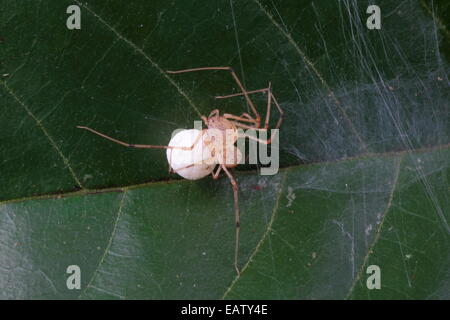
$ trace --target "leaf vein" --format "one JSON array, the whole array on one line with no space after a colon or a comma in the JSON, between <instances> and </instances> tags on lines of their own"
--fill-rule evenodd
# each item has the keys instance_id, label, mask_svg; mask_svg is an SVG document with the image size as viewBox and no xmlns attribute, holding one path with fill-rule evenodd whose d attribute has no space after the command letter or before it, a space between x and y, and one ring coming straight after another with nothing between
<instances>
[{"instance_id":1,"label":"leaf vein","mask_svg":"<svg viewBox=\"0 0 450 320\"><path fill-rule=\"evenodd\" d=\"M142 48L140 48L134 43L128 39L120 33L114 28L110 25L101 17L97 14L90 8L86 5L77 0L74 1L79 5L83 7L111 31L121 40L127 44L142 56L171 84L177 89L178 93L184 97L187 101L189 105L193 108L200 118L201 114L200 111L189 97L177 83L170 77L167 74L153 59L151 56L144 52Z\"/></svg>"},{"instance_id":2,"label":"leaf vein","mask_svg":"<svg viewBox=\"0 0 450 320\"><path fill-rule=\"evenodd\" d=\"M363 149L367 151L367 146L359 133L356 129L344 108L343 109L339 100L338 100L330 86L326 81L322 75L317 69L313 62L310 60L299 46L294 40L289 32L283 29L281 26L274 18L264 7L258 0L254 0L261 10L281 33L283 35L287 38L289 42L295 49L309 68L310 68L317 77L328 92L329 97L331 97L339 111L345 119L353 133L360 143Z\"/></svg>"},{"instance_id":3,"label":"leaf vein","mask_svg":"<svg viewBox=\"0 0 450 320\"><path fill-rule=\"evenodd\" d=\"M49 133L43 124L42 121L35 116L28 107L15 93L5 82L0 80L0 84L2 84L6 91L15 99L18 104L22 106L29 116L35 121L37 125L42 131L54 149L55 149L62 160L65 166L69 170L71 175L75 181L78 186L82 189L84 188L81 182L78 178L70 164L68 158L64 155L52 136Z\"/></svg>"},{"instance_id":4,"label":"leaf vein","mask_svg":"<svg viewBox=\"0 0 450 320\"><path fill-rule=\"evenodd\" d=\"M252 253L244 266L241 271L240 275L236 276L230 285L225 292L221 299L225 299L228 294L229 294L236 283L240 278L245 271L253 260L253 259L258 252L261 247L265 242L269 235L272 230L272 226L274 221L276 217L276 214L278 210L281 196L283 188L287 175L288 170L285 170L282 179L281 177L280 185L272 213L269 223L265 232L256 246L254 251Z\"/></svg>"},{"instance_id":5,"label":"leaf vein","mask_svg":"<svg viewBox=\"0 0 450 320\"><path fill-rule=\"evenodd\" d=\"M98 272L106 256L110 250L111 245L115 236L118 224L119 221L122 214L123 209L125 201L125 197L127 193L127 190L124 190L122 197L120 201L115 222L109 239L106 247L105 248L103 255L102 255L96 268L93 272L92 276L88 283L84 289L80 294L78 298L79 298L84 294L85 294L88 289L93 286L92 284L95 279Z\"/></svg>"},{"instance_id":6,"label":"leaf vein","mask_svg":"<svg viewBox=\"0 0 450 320\"><path fill-rule=\"evenodd\" d=\"M403 155L396 159L396 164L395 171L392 182L392 187L385 210L376 233L374 240L370 247L369 247L366 255L362 263L359 271L354 280L346 297L347 300L353 292L357 282L358 282L362 275L365 266L372 253L375 246L380 238L381 233L384 222L387 215L389 211L392 206L393 197L398 184L398 180L402 161L403 159Z\"/></svg>"}]
</instances>

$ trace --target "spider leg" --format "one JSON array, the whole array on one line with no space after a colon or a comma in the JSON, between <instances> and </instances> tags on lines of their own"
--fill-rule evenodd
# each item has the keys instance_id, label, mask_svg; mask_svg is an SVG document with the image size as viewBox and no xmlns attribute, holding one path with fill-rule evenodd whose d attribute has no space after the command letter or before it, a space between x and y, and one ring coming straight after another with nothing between
<instances>
[{"instance_id":1,"label":"spider leg","mask_svg":"<svg viewBox=\"0 0 450 320\"><path fill-rule=\"evenodd\" d=\"M248 138L252 140L256 141L260 143L265 144L267 145L271 143L276 134L276 132L273 132L271 136L268 140L261 139L251 135L247 134L239 135L239 138Z\"/></svg>"},{"instance_id":2,"label":"spider leg","mask_svg":"<svg viewBox=\"0 0 450 320\"><path fill-rule=\"evenodd\" d=\"M264 128L268 129L269 125L270 114L271 110L271 104L272 96L271 86L271 82L269 82L268 93L267 108L266 115L265 124ZM282 113L281 114L282 116Z\"/></svg>"},{"instance_id":3,"label":"spider leg","mask_svg":"<svg viewBox=\"0 0 450 320\"><path fill-rule=\"evenodd\" d=\"M265 122L265 127L263 128L254 127L236 121L230 120L232 123L236 125L236 127L247 129L253 129L259 131L268 131L270 112L271 101L273 101L278 109L280 113L280 116L278 120L277 124L274 129L278 129L283 121L284 115L284 113L276 99L273 94L272 95L270 84L269 86L268 105L268 109ZM248 137L248 138L264 144L270 144L272 140L276 133L276 131L271 134L271 137L267 140L263 140L247 134L241 135L239 136L242 138Z\"/></svg>"},{"instance_id":4,"label":"spider leg","mask_svg":"<svg viewBox=\"0 0 450 320\"><path fill-rule=\"evenodd\" d=\"M272 90L271 84L269 81L269 85L267 88L256 90L246 92L249 94L261 92L268 92L267 107L264 129L269 129L269 121L271 112L272 100L280 113L280 117L277 124L275 128L276 129L280 127L284 117L284 113L278 102L273 95ZM244 114L240 117L235 116L226 114L223 116L230 119L234 119L240 121L249 122L253 122L242 118L243 115L248 118L248 114ZM228 98L237 96L241 96L244 94L242 93L233 94L224 96L216 96L216 98Z\"/></svg>"},{"instance_id":5,"label":"spider leg","mask_svg":"<svg viewBox=\"0 0 450 320\"><path fill-rule=\"evenodd\" d=\"M164 146L162 145L152 145L132 144L128 143L118 140L106 135L96 131L88 127L82 126L77 126L77 128L83 129L91 132L104 138L119 144L128 147L137 148L141 148L164 149L173 149L192 150L196 144L200 141L200 139L203 135L205 133L206 129L202 130L200 134L198 135L193 144L189 147ZM169 174L174 172L176 171L173 171L171 166L172 158L172 152L170 155L169 165L169 169L168 170Z\"/></svg>"},{"instance_id":6,"label":"spider leg","mask_svg":"<svg viewBox=\"0 0 450 320\"><path fill-rule=\"evenodd\" d=\"M255 106L250 98L248 93L239 79L234 70L230 67L203 67L201 68L194 68L175 71L165 71L168 73L174 74L179 73L183 73L196 71L211 70L228 70L239 87L247 102L255 116L256 120L257 127L259 127L260 122L261 118L258 112L257 111Z\"/></svg>"},{"instance_id":7,"label":"spider leg","mask_svg":"<svg viewBox=\"0 0 450 320\"><path fill-rule=\"evenodd\" d=\"M232 119L240 121L247 122L256 123L257 120L252 118L245 117L245 118L241 116L241 117L234 115L226 113L222 116L225 117L227 119Z\"/></svg>"},{"instance_id":8,"label":"spider leg","mask_svg":"<svg viewBox=\"0 0 450 320\"><path fill-rule=\"evenodd\" d=\"M219 175L222 169L222 166L218 166L218 167L215 173L213 172L211 173L214 180L217 180L219 177Z\"/></svg>"},{"instance_id":9,"label":"spider leg","mask_svg":"<svg viewBox=\"0 0 450 320\"><path fill-rule=\"evenodd\" d=\"M267 129L265 128L259 128L249 125L244 124L236 121L230 120L230 122L234 124L238 127L246 129L253 129L257 131L267 131Z\"/></svg>"},{"instance_id":10,"label":"spider leg","mask_svg":"<svg viewBox=\"0 0 450 320\"><path fill-rule=\"evenodd\" d=\"M269 97L272 99L280 114L280 116L276 125L274 129L278 129L281 125L283 121L284 117L284 112L273 94L272 93L271 88L270 91ZM265 127L268 128L269 117L267 116L266 118L266 122ZM270 105L268 103L268 109Z\"/></svg>"},{"instance_id":11,"label":"spider leg","mask_svg":"<svg viewBox=\"0 0 450 320\"><path fill-rule=\"evenodd\" d=\"M235 246L234 265L238 276L240 275L240 271L238 265L239 242L240 228L240 215L238 201L238 187L237 183L235 179L228 170L225 165L221 164L221 167L229 178L232 185L234 196L235 221L236 230L235 237Z\"/></svg>"},{"instance_id":12,"label":"spider leg","mask_svg":"<svg viewBox=\"0 0 450 320\"><path fill-rule=\"evenodd\" d=\"M267 88L256 90L250 91L247 93L252 94L250 93L264 92L268 92L267 99L267 103L266 120L264 123L264 129L269 129L270 110L272 106L272 100L273 96L272 91L272 85L269 81L269 85ZM233 97L240 96L243 94L241 93L234 93L236 94L231 94L227 96L223 96L217 97L215 98L229 98ZM246 120L241 117L240 117L233 116L228 118L233 119L240 121L251 122L253 121ZM280 110L281 115L283 115L283 111L279 107L278 110ZM223 115L226 119L227 114Z\"/></svg>"},{"instance_id":13,"label":"spider leg","mask_svg":"<svg viewBox=\"0 0 450 320\"><path fill-rule=\"evenodd\" d=\"M266 145L270 144L277 133L277 131L273 131L269 139L265 140L256 137L248 133L239 134L237 138L248 138L250 139ZM252 129L258 131L262 131L266 132L269 130L265 128L257 128L240 123L239 122L231 121L234 124L238 127L246 129ZM277 127L273 129L278 129L278 127Z\"/></svg>"},{"instance_id":14,"label":"spider leg","mask_svg":"<svg viewBox=\"0 0 450 320\"><path fill-rule=\"evenodd\" d=\"M234 93L236 94L232 94L220 96L215 96L216 99L224 99L238 96L242 96L244 94L242 93ZM251 94L260 92L264 92L268 91L268 88L265 88L256 90L248 91L247 90L247 94Z\"/></svg>"},{"instance_id":15,"label":"spider leg","mask_svg":"<svg viewBox=\"0 0 450 320\"><path fill-rule=\"evenodd\" d=\"M241 117L244 117L250 119L254 119L247 113L242 113Z\"/></svg>"},{"instance_id":16,"label":"spider leg","mask_svg":"<svg viewBox=\"0 0 450 320\"><path fill-rule=\"evenodd\" d=\"M163 149L173 149L192 150L196 144L200 141L200 138L204 133L206 129L202 130L201 134L198 135L192 146L188 147L167 146L163 145L154 145L136 144L132 144L121 141L96 131L95 130L88 127L82 126L76 126L77 128L86 130L91 132L102 137L118 144L122 145L126 147L137 148Z\"/></svg>"}]
</instances>

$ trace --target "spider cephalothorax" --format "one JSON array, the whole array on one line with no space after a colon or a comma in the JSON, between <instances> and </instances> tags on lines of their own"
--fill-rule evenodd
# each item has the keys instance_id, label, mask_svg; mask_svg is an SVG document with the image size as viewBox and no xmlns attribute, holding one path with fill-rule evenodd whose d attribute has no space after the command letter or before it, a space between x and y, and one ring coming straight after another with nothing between
<instances>
[{"instance_id":1,"label":"spider cephalothorax","mask_svg":"<svg viewBox=\"0 0 450 320\"><path fill-rule=\"evenodd\" d=\"M215 157L218 164L223 164L228 168L232 168L238 165L242 158L241 152L236 148L235 144L239 136L239 131L235 124L224 116L221 116L219 110L215 109L210 114L205 123L207 127L202 133L204 136L205 144L210 148L212 157Z\"/></svg>"},{"instance_id":2,"label":"spider cephalothorax","mask_svg":"<svg viewBox=\"0 0 450 320\"><path fill-rule=\"evenodd\" d=\"M223 116L220 116L220 113L218 109L216 109L212 111L207 119L207 120L206 124L209 129L228 130L236 130L236 126L229 120Z\"/></svg>"}]
</instances>

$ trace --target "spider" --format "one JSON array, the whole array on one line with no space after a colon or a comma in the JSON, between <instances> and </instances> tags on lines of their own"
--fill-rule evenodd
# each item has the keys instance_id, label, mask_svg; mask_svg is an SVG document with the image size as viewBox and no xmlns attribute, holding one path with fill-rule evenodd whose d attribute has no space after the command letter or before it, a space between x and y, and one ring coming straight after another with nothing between
<instances>
[{"instance_id":1,"label":"spider","mask_svg":"<svg viewBox=\"0 0 450 320\"><path fill-rule=\"evenodd\" d=\"M273 131L272 135L266 140L244 133L240 129L253 129L257 131L265 131L269 130L269 123L272 101L280 113L278 121L274 129L279 129L283 120L284 112L272 93L271 83L265 88L251 91L247 91L234 71L231 67L202 67L165 72L174 74L198 71L217 70L228 71L240 89L239 93L214 97L219 100L243 95L254 116L244 112L241 116L225 113L221 115L219 109L214 109L207 117L201 116L202 121L206 124L206 129L196 132L192 129L182 131L173 137L167 146L161 145L153 145L131 144L118 140L85 126L77 126L77 128L84 129L109 140L127 147L136 148L166 149L169 166L169 172L176 172L187 179L196 180L210 174L216 181L222 171L226 174L232 186L234 199L235 225L235 237L234 266L239 277L240 271L238 264L240 227L240 214L238 200L238 184L229 169L236 167L240 162L242 156L235 145L239 138L248 138L267 145L270 144L277 131ZM214 146L208 149L207 155L201 153L197 159L185 165L178 165L175 169L172 160L181 158L196 148L201 140L203 146ZM267 108L264 126L261 127L261 117L249 95L256 93L267 93Z\"/></svg>"}]
</instances>

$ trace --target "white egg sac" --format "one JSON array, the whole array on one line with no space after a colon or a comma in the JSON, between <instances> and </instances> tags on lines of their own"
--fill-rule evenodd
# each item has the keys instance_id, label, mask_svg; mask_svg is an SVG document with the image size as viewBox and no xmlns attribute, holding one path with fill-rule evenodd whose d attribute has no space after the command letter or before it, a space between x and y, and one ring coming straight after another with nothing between
<instances>
[{"instance_id":1,"label":"white egg sac","mask_svg":"<svg viewBox=\"0 0 450 320\"><path fill-rule=\"evenodd\" d=\"M205 145L206 135L203 135L196 143L192 150L185 150L176 148L172 149L167 149L167 159L173 171L174 171L185 179L194 180L200 179L206 176L212 172L217 163L215 159L211 157L211 152L208 146ZM175 136L173 136L168 145L172 147L191 147L198 138L202 131L195 129L180 130Z\"/></svg>"}]
</instances>

